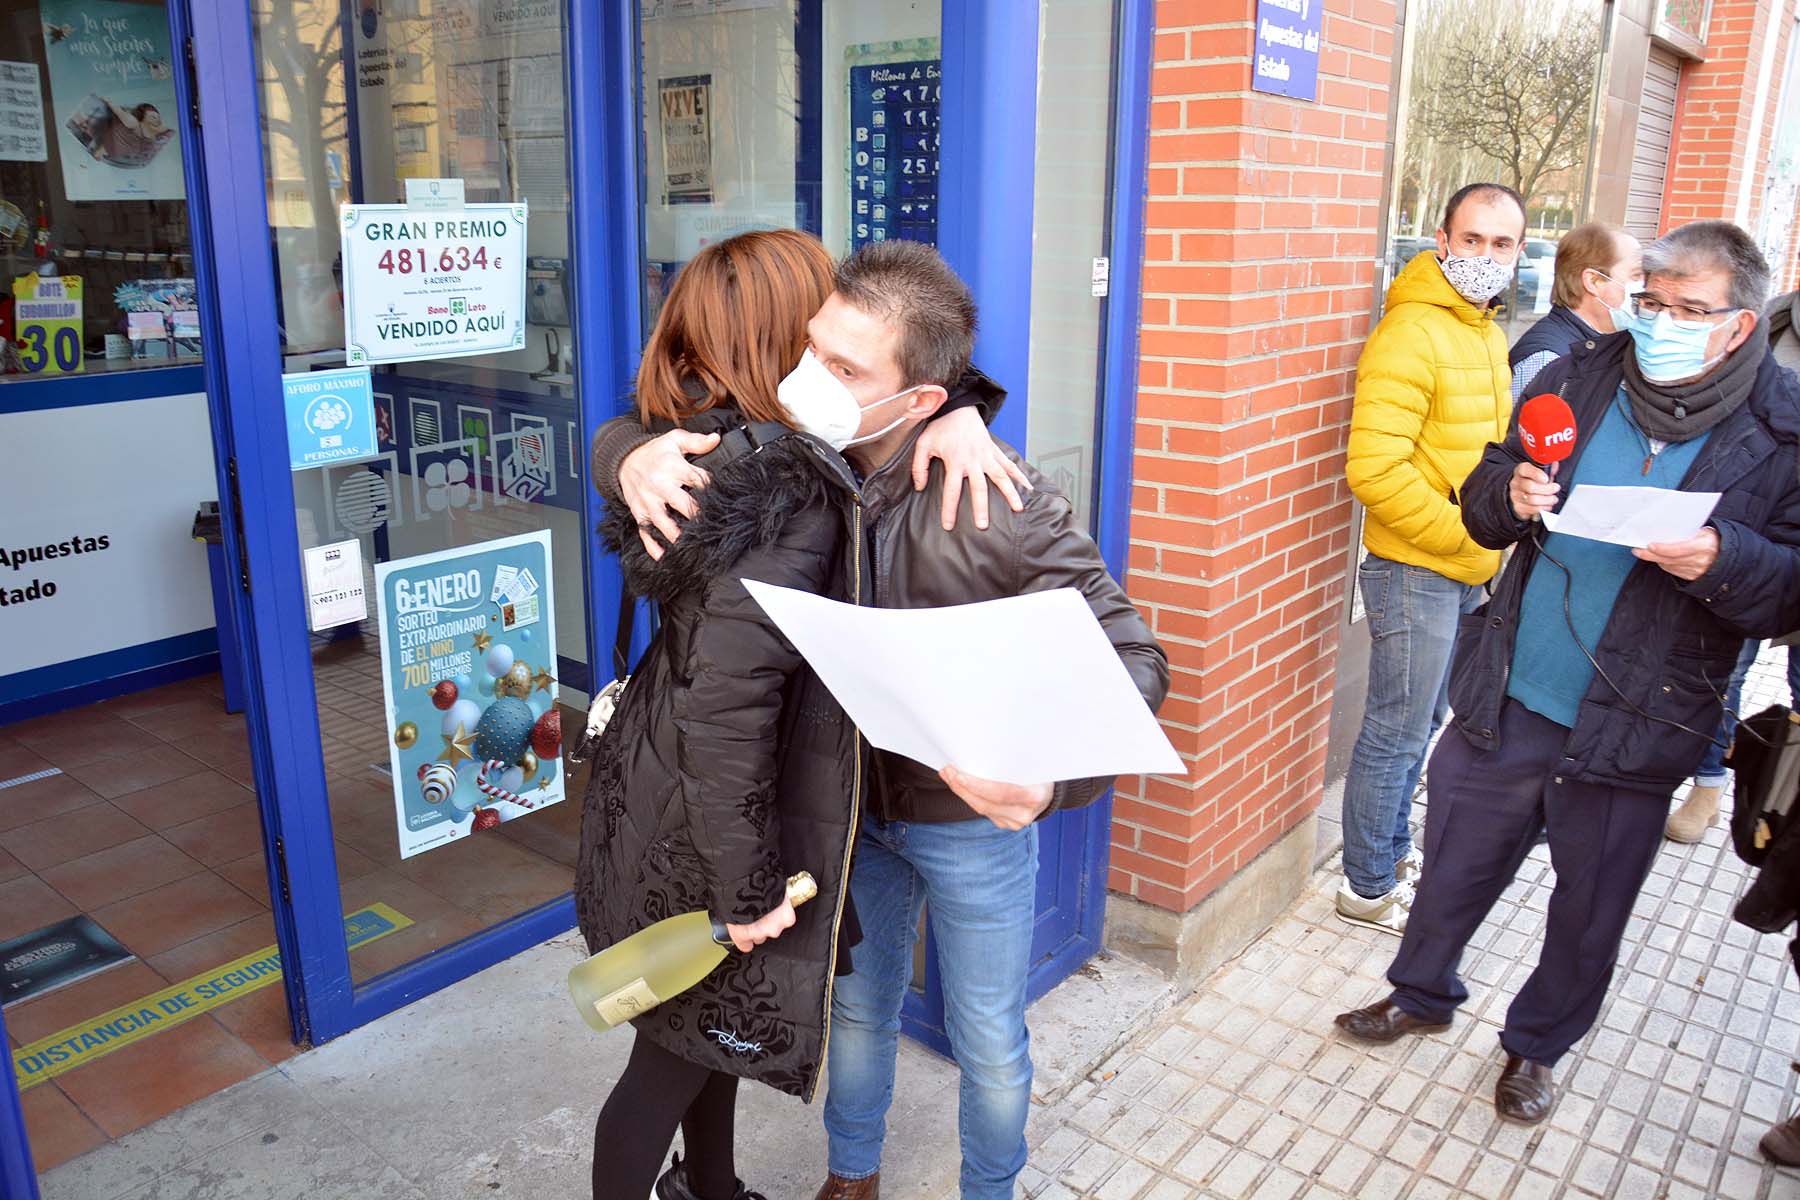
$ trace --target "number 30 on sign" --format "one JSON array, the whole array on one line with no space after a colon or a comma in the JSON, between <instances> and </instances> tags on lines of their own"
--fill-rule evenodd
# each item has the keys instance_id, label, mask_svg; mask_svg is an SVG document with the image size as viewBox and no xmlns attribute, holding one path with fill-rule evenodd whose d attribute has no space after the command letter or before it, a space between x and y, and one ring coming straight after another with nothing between
<instances>
[{"instance_id":1,"label":"number 30 on sign","mask_svg":"<svg viewBox=\"0 0 1800 1200\"><path fill-rule=\"evenodd\" d=\"M13 282L15 305L15 338L24 370L33 373L62 373L83 371L83 301L82 280L78 277L44 277L34 273L18 277Z\"/></svg>"}]
</instances>

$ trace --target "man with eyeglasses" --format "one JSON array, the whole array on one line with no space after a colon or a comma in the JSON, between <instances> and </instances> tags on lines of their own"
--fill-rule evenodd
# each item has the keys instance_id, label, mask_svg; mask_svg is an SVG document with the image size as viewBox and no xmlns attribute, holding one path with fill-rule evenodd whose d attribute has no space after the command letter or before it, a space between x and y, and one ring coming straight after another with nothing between
<instances>
[{"instance_id":1,"label":"man with eyeglasses","mask_svg":"<svg viewBox=\"0 0 1800 1200\"><path fill-rule=\"evenodd\" d=\"M1751 238L1731 223L1712 221L1683 226L1644 248L1645 290L1611 313L1621 332L1586 339L1542 372L1531 390L1563 395L1577 418L1575 450L1554 477L1528 459L1515 424L1504 441L1490 445L1462 488L1462 519L1476 543L1516 550L1488 602L1466 619L1451 676L1453 723L1430 762L1424 874L1412 918L1387 976L1394 989L1386 999L1336 1018L1349 1035L1374 1043L1447 1028L1467 993L1456 971L1463 950L1545 826L1556 878L1539 962L1507 1010L1495 1104L1500 1116L1529 1124L1543 1120L1553 1106L1552 1067L1590 1029L1604 999L1631 909L1660 845L1671 794L1697 765L1721 717L1721 695L1743 641L1800 627L1800 383L1772 358L1760 309L1770 290L1770 270ZM1722 494L1705 528L1684 541L1632 549L1546 532L1537 520L1580 484L1651 487Z\"/></svg>"}]
</instances>

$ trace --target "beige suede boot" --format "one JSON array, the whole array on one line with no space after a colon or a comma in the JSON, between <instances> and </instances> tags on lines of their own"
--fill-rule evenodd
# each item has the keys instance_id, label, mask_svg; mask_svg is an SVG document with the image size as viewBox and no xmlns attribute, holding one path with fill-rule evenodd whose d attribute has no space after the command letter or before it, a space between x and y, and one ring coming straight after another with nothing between
<instances>
[{"instance_id":1,"label":"beige suede boot","mask_svg":"<svg viewBox=\"0 0 1800 1200\"><path fill-rule=\"evenodd\" d=\"M1685 844L1699 843L1718 817L1723 789L1718 786L1696 786L1692 788L1688 797L1667 819L1664 833L1669 840Z\"/></svg>"}]
</instances>

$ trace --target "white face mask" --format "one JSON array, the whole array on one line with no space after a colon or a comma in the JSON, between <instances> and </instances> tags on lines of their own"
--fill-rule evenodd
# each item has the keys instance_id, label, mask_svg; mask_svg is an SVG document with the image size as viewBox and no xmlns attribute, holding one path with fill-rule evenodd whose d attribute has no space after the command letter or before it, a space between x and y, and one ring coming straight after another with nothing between
<instances>
[{"instance_id":1,"label":"white face mask","mask_svg":"<svg viewBox=\"0 0 1800 1200\"><path fill-rule=\"evenodd\" d=\"M1453 255L1439 261L1442 271L1455 290L1472 304L1484 305L1503 290L1511 279L1514 271L1513 265L1499 263L1489 256L1461 257Z\"/></svg>"},{"instance_id":2,"label":"white face mask","mask_svg":"<svg viewBox=\"0 0 1800 1200\"><path fill-rule=\"evenodd\" d=\"M916 391L919 384L864 406L859 404L844 382L832 374L808 347L797 366L778 385L778 399L797 428L821 439L839 451L881 437L905 421L904 414L875 432L857 437L863 413Z\"/></svg>"}]
</instances>

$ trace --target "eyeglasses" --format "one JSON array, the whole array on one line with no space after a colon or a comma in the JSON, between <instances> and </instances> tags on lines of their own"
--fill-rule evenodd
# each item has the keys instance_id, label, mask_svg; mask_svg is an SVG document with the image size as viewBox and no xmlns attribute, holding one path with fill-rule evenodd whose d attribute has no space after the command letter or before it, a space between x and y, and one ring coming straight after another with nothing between
<instances>
[{"instance_id":1,"label":"eyeglasses","mask_svg":"<svg viewBox=\"0 0 1800 1200\"><path fill-rule=\"evenodd\" d=\"M1666 311L1677 326L1702 327L1712 324L1706 318L1742 311L1736 305L1708 309L1698 308L1690 305L1669 303L1647 292L1641 292L1628 298L1633 314L1644 319L1652 319Z\"/></svg>"}]
</instances>

